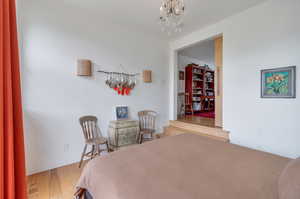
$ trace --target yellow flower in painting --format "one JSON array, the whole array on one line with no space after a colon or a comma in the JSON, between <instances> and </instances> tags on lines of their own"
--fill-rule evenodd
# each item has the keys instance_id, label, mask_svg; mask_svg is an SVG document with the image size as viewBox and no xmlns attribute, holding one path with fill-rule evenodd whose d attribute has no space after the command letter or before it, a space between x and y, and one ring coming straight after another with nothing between
<instances>
[{"instance_id":1,"label":"yellow flower in painting","mask_svg":"<svg viewBox=\"0 0 300 199\"><path fill-rule=\"evenodd\" d=\"M267 78L267 83L272 83L273 81L273 76Z\"/></svg>"},{"instance_id":2,"label":"yellow flower in painting","mask_svg":"<svg viewBox=\"0 0 300 199\"><path fill-rule=\"evenodd\" d=\"M268 77L266 81L267 81L268 85L269 84L276 82L280 82L284 80L284 76L280 74L273 74L272 76Z\"/></svg>"},{"instance_id":3,"label":"yellow flower in painting","mask_svg":"<svg viewBox=\"0 0 300 199\"><path fill-rule=\"evenodd\" d=\"M282 75L276 74L278 75L274 75L274 81L278 81L276 82L280 81L283 81L284 78L283 75Z\"/></svg>"}]
</instances>

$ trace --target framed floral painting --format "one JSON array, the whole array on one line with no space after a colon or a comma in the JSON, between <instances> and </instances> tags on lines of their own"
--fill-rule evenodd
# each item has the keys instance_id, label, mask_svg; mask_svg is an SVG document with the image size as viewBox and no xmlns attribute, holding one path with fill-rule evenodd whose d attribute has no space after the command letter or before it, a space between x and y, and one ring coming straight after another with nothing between
<instances>
[{"instance_id":1,"label":"framed floral painting","mask_svg":"<svg viewBox=\"0 0 300 199\"><path fill-rule=\"evenodd\" d=\"M261 72L261 97L264 98L295 98L296 96L296 66L290 66L288 67L278 68L263 70Z\"/></svg>"}]
</instances>

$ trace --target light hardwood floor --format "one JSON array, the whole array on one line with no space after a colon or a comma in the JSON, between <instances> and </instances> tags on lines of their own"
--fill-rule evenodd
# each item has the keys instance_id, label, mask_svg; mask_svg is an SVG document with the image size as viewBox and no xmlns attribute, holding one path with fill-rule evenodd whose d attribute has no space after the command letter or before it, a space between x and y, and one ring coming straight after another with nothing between
<instances>
[{"instance_id":1,"label":"light hardwood floor","mask_svg":"<svg viewBox=\"0 0 300 199\"><path fill-rule=\"evenodd\" d=\"M36 174L29 176L27 180L28 182L28 199L72 199L75 192L75 186L80 176L82 169L78 169L78 163L54 169L44 172Z\"/></svg>"},{"instance_id":2,"label":"light hardwood floor","mask_svg":"<svg viewBox=\"0 0 300 199\"><path fill-rule=\"evenodd\" d=\"M79 163L77 163L58 168L53 169L43 172L31 175L27 177L27 185L28 199L72 199L76 190L75 189L76 184L78 181L82 171L88 160L85 160L82 167L78 169ZM106 155L105 153L101 155Z\"/></svg>"},{"instance_id":3,"label":"light hardwood floor","mask_svg":"<svg viewBox=\"0 0 300 199\"><path fill-rule=\"evenodd\" d=\"M215 127L215 119L211 118L202 117L190 115L185 115L187 116L178 116L178 121L180 121L193 124L202 125L202 126Z\"/></svg>"},{"instance_id":4,"label":"light hardwood floor","mask_svg":"<svg viewBox=\"0 0 300 199\"><path fill-rule=\"evenodd\" d=\"M227 142L229 142L229 132L222 129L223 128L217 127L207 126L203 125L188 123L184 121L176 120L170 120L169 122L169 126L164 127L164 136L171 136L183 134L188 133L196 134L200 136L204 136L220 140Z\"/></svg>"}]
</instances>

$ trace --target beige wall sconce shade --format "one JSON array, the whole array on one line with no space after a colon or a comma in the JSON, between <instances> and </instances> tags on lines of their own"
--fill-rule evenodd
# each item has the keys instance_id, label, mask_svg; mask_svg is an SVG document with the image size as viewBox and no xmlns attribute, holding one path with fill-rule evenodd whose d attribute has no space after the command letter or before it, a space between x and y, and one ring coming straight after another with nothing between
<instances>
[{"instance_id":1,"label":"beige wall sconce shade","mask_svg":"<svg viewBox=\"0 0 300 199\"><path fill-rule=\"evenodd\" d=\"M150 70L144 70L143 73L143 81L146 83L151 83L152 81L152 71Z\"/></svg>"},{"instance_id":2,"label":"beige wall sconce shade","mask_svg":"<svg viewBox=\"0 0 300 199\"><path fill-rule=\"evenodd\" d=\"M92 64L91 60L84 59L80 59L78 60L77 61L77 76L92 76Z\"/></svg>"}]
</instances>

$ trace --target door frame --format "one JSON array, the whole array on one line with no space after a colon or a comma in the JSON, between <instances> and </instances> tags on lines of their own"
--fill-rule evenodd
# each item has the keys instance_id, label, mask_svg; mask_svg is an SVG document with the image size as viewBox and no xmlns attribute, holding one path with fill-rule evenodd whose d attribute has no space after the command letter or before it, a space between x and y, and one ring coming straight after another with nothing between
<instances>
[{"instance_id":1,"label":"door frame","mask_svg":"<svg viewBox=\"0 0 300 199\"><path fill-rule=\"evenodd\" d=\"M187 41L179 41L171 43L170 48L170 61L169 59L170 65L169 64L170 74L170 79L169 77L170 82L169 83L170 89L169 98L170 96L169 102L170 100L169 109L169 119L172 120L177 120L178 112L177 114L178 83L178 51L192 46L202 42L206 40L213 40L219 37L223 37L223 44L224 42L224 36L222 32L218 33L214 33L210 35L204 35L201 39L201 37L196 38L198 39L191 40L187 39ZM186 40L185 38L182 40ZM223 116L223 111L222 114Z\"/></svg>"}]
</instances>

